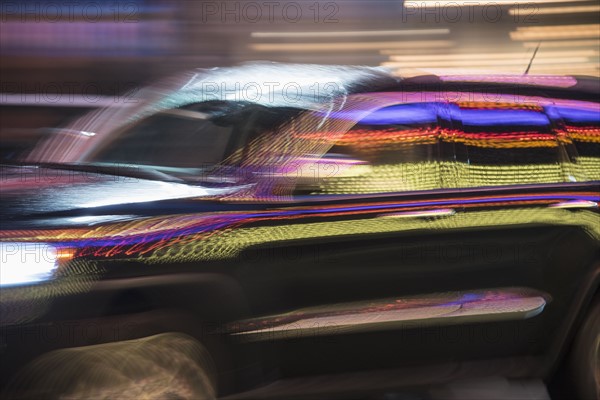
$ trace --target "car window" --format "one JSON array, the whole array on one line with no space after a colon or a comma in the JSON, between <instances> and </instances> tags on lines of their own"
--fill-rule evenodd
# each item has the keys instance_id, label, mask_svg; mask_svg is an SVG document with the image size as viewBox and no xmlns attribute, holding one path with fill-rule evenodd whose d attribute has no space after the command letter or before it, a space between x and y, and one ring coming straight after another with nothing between
<instances>
[{"instance_id":1,"label":"car window","mask_svg":"<svg viewBox=\"0 0 600 400\"><path fill-rule=\"evenodd\" d=\"M333 143L327 154L318 161L321 165L313 168L319 175L319 179L308 184L300 181L296 190L297 194L345 194L382 193L449 188L472 188L476 187L587 181L600 179L600 144L599 138L600 114L597 110L570 109L522 103L478 102L457 102L453 103L420 103L396 105L380 109L363 118L349 131Z\"/></svg>"},{"instance_id":2,"label":"car window","mask_svg":"<svg viewBox=\"0 0 600 400\"><path fill-rule=\"evenodd\" d=\"M541 106L524 104L509 104L481 102L462 102L452 105L455 109L455 115L459 116L454 131L448 135L448 140L454 142L456 162L452 167L453 173L444 177L444 186L450 188L563 182L568 180L562 165L568 159L562 144L557 135L556 127Z\"/></svg>"},{"instance_id":3,"label":"car window","mask_svg":"<svg viewBox=\"0 0 600 400\"><path fill-rule=\"evenodd\" d=\"M565 141L571 150L571 158L574 175L580 180L585 180L589 181L600 180L600 105L596 104L590 104L588 108L560 107L562 106L549 107L549 112L561 118L562 123L561 127L565 137Z\"/></svg>"},{"instance_id":4,"label":"car window","mask_svg":"<svg viewBox=\"0 0 600 400\"><path fill-rule=\"evenodd\" d=\"M440 158L439 138L440 134L440 109L446 106L441 103L411 103L391 106L379 109L364 117L346 133L335 140L326 155L320 160L321 166L317 167L319 178L312 187L300 184L297 189L297 193L328 194L383 193L401 191L423 190L439 188L441 184L437 162Z\"/></svg>"}]
</instances>

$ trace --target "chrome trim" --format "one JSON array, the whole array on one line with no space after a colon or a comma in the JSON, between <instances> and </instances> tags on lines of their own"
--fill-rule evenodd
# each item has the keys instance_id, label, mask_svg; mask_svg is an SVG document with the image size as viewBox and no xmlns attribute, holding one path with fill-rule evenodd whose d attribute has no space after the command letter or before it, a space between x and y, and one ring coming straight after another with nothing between
<instances>
[{"instance_id":1,"label":"chrome trim","mask_svg":"<svg viewBox=\"0 0 600 400\"><path fill-rule=\"evenodd\" d=\"M298 338L305 334L312 336L327 335L389 329L403 329L441 325L528 319L540 314L550 299L549 295L532 289L524 288L501 288L495 289L427 294L360 302L334 304L295 310L287 313L240 321L230 324L229 329L230 334L259 341L264 340Z\"/></svg>"}]
</instances>

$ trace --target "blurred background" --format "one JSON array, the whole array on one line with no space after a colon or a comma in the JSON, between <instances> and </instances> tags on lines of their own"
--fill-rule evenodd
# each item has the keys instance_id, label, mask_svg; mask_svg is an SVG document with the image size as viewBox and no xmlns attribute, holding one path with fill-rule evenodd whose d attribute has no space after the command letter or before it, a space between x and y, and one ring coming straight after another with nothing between
<instances>
[{"instance_id":1,"label":"blurred background","mask_svg":"<svg viewBox=\"0 0 600 400\"><path fill-rule=\"evenodd\" d=\"M57 126L86 111L123 99L121 95L141 85L147 85L162 77L193 68L224 66L256 60L304 63L376 65L392 67L398 74L411 75L419 68L434 72L450 69L457 73L479 74L492 72L524 73L535 50L539 46L529 74L599 75L600 1L578 0L455 0L382 1L378 0L319 1L311 0L281 1L227 1L139 0L112 1L90 0L22 0L2 2L0 36L0 134L3 158L12 158L48 132L39 128Z\"/></svg>"}]
</instances>

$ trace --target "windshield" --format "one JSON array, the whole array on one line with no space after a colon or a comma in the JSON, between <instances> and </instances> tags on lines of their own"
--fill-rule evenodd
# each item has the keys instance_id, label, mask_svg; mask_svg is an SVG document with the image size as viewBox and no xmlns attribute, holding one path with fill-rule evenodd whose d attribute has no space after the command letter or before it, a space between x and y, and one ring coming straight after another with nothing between
<instances>
[{"instance_id":1,"label":"windshield","mask_svg":"<svg viewBox=\"0 0 600 400\"><path fill-rule=\"evenodd\" d=\"M220 126L211 121L192 117L162 113L147 118L128 128L114 141L95 155L91 161L106 163L125 163L139 165L152 165L187 168L196 167L207 164L216 164L222 160L234 129L233 125Z\"/></svg>"},{"instance_id":2,"label":"windshield","mask_svg":"<svg viewBox=\"0 0 600 400\"><path fill-rule=\"evenodd\" d=\"M205 102L159 112L124 128L115 138L94 151L89 158L88 164L123 164L174 168L179 169L199 168L223 163L227 159L228 164L235 161L230 156L250 141L265 133L275 131L277 127L297 114L299 110L276 108L271 109L259 106L232 102Z\"/></svg>"}]
</instances>

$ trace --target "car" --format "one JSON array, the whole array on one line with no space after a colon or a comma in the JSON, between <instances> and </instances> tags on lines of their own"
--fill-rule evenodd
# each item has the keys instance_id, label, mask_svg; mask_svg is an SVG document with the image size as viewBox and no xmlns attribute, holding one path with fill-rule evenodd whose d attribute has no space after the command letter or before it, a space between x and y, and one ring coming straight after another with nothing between
<instances>
[{"instance_id":1,"label":"car","mask_svg":"<svg viewBox=\"0 0 600 400\"><path fill-rule=\"evenodd\" d=\"M1 293L2 385L6 398L252 398L463 398L467 395L544 398L576 393L583 398L598 396L599 247L600 241L600 105L597 79L565 76L493 76L419 75L400 78L381 68L253 63L241 66L193 71L130 94L129 101L87 114L57 132L16 163L2 165Z\"/></svg>"}]
</instances>

